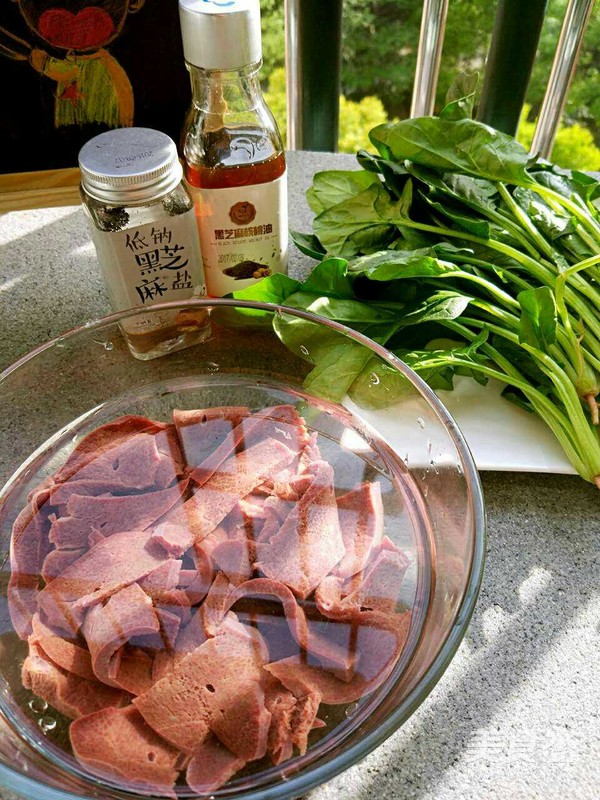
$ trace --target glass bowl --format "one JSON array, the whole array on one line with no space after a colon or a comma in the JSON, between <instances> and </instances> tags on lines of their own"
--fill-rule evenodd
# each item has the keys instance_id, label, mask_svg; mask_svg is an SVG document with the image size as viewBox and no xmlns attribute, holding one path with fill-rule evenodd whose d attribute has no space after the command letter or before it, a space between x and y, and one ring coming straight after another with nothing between
<instances>
[{"instance_id":1,"label":"glass bowl","mask_svg":"<svg viewBox=\"0 0 600 800\"><path fill-rule=\"evenodd\" d=\"M10 569L8 557L12 523L29 490L63 463L66 455L84 434L124 414L137 414L166 420L173 409L245 404L255 411L279 403L292 403L302 412L308 426L337 452L338 489L364 470L402 487L402 507L397 515L387 515L386 533L410 552L412 564L403 587L403 600L413 613L408 640L392 672L374 693L331 716L329 727L312 733L306 754L236 778L211 794L216 797L237 797L251 800L298 797L362 759L402 725L434 687L456 651L473 612L482 577L485 547L485 521L481 486L471 454L457 426L436 395L410 368L373 341L339 324L311 314L272 305L225 300L163 304L162 309L210 316L210 334L204 342L152 361L133 360L119 331L143 311L130 311L108 316L40 346L0 375L1 526L3 567L0 603L0 783L28 798L128 798L139 796L86 774L53 740L52 730L19 689L19 647L8 615L6 590Z\"/></svg>"}]
</instances>

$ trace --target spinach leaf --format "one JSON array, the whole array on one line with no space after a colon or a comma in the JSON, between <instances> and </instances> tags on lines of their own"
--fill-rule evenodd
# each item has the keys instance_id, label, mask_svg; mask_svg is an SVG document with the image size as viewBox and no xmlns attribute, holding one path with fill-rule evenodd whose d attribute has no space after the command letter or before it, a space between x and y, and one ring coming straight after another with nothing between
<instances>
[{"instance_id":1,"label":"spinach leaf","mask_svg":"<svg viewBox=\"0 0 600 800\"><path fill-rule=\"evenodd\" d=\"M331 343L319 359L314 368L305 379L304 384L305 388L320 397L336 402L341 401L372 358L372 353L367 347L351 340L344 340L339 337Z\"/></svg>"},{"instance_id":2,"label":"spinach leaf","mask_svg":"<svg viewBox=\"0 0 600 800\"><path fill-rule=\"evenodd\" d=\"M379 174L383 177L385 185L389 192L398 199L401 195L406 181L409 176L409 172L405 166L369 153L364 150L360 150L357 154L357 159L360 166L369 172Z\"/></svg>"},{"instance_id":3,"label":"spinach leaf","mask_svg":"<svg viewBox=\"0 0 600 800\"><path fill-rule=\"evenodd\" d=\"M291 230L290 233L292 239L297 248L305 255L318 261L322 260L326 253L318 239L315 235L311 235Z\"/></svg>"},{"instance_id":4,"label":"spinach leaf","mask_svg":"<svg viewBox=\"0 0 600 800\"><path fill-rule=\"evenodd\" d=\"M312 211L316 214L320 214L324 211L359 194L372 185L380 183L376 176L363 170L345 171L332 170L319 172L314 176L312 185L307 192L307 200Z\"/></svg>"},{"instance_id":5,"label":"spinach leaf","mask_svg":"<svg viewBox=\"0 0 600 800\"><path fill-rule=\"evenodd\" d=\"M481 374L477 368L488 361L487 357L479 352L480 347L487 341L488 333L485 329L471 343L440 349L408 350L398 350L394 351L407 365L413 369L434 389L453 389L454 375L465 375L473 378L484 385L488 382L486 376Z\"/></svg>"},{"instance_id":6,"label":"spinach leaf","mask_svg":"<svg viewBox=\"0 0 600 800\"><path fill-rule=\"evenodd\" d=\"M526 343L543 351L556 342L557 324L557 311L555 297L550 287L539 287L520 292L517 297L522 310L520 325L520 341Z\"/></svg>"},{"instance_id":7,"label":"spinach leaf","mask_svg":"<svg viewBox=\"0 0 600 800\"><path fill-rule=\"evenodd\" d=\"M457 319L466 309L473 298L460 292L440 290L429 294L420 300L416 301L407 307L399 322L400 328L423 323Z\"/></svg>"},{"instance_id":8,"label":"spinach leaf","mask_svg":"<svg viewBox=\"0 0 600 800\"><path fill-rule=\"evenodd\" d=\"M237 291L232 294L233 299L279 304L283 303L286 299L300 288L301 283L283 274L276 273L246 288Z\"/></svg>"},{"instance_id":9,"label":"spinach leaf","mask_svg":"<svg viewBox=\"0 0 600 800\"><path fill-rule=\"evenodd\" d=\"M329 255L349 258L363 252L365 246L382 249L394 238L395 230L393 226L385 223L376 207L385 210L391 205L390 197L380 183L370 186L362 192L324 211L315 218L314 223L315 234Z\"/></svg>"},{"instance_id":10,"label":"spinach leaf","mask_svg":"<svg viewBox=\"0 0 600 800\"><path fill-rule=\"evenodd\" d=\"M399 161L409 160L421 165L449 172L463 172L469 175L521 185L530 185L532 181L526 170L529 159L526 149L508 135L499 132L479 122L465 119L455 121L431 117L424 117L380 125L370 132L371 141L384 158Z\"/></svg>"},{"instance_id":11,"label":"spinach leaf","mask_svg":"<svg viewBox=\"0 0 600 800\"><path fill-rule=\"evenodd\" d=\"M354 293L351 281L348 275L348 261L338 258L330 258L323 261L314 268L302 286L302 292L341 298L354 298Z\"/></svg>"},{"instance_id":12,"label":"spinach leaf","mask_svg":"<svg viewBox=\"0 0 600 800\"><path fill-rule=\"evenodd\" d=\"M353 299L321 296L303 291L298 291L288 297L285 304L289 307L305 310L325 318L342 323L378 341L384 340L398 327L397 314L389 310Z\"/></svg>"},{"instance_id":13,"label":"spinach leaf","mask_svg":"<svg viewBox=\"0 0 600 800\"><path fill-rule=\"evenodd\" d=\"M438 260L430 248L411 251L384 251L359 258L350 265L349 270L354 275L362 275L377 281L389 281L401 279L427 278L440 276L452 272L456 272L456 265Z\"/></svg>"},{"instance_id":14,"label":"spinach leaf","mask_svg":"<svg viewBox=\"0 0 600 800\"><path fill-rule=\"evenodd\" d=\"M462 229L483 239L489 239L491 226L487 220L464 211L456 210L446 202L440 202L435 200L433 196L421 192L421 195L428 205L439 213L453 222Z\"/></svg>"},{"instance_id":15,"label":"spinach leaf","mask_svg":"<svg viewBox=\"0 0 600 800\"><path fill-rule=\"evenodd\" d=\"M448 90L446 97L446 104L440 113L441 118L453 120L465 119L471 119L473 115L473 110L477 88L479 83L479 75L475 72L466 72L458 75L453 82Z\"/></svg>"}]
</instances>

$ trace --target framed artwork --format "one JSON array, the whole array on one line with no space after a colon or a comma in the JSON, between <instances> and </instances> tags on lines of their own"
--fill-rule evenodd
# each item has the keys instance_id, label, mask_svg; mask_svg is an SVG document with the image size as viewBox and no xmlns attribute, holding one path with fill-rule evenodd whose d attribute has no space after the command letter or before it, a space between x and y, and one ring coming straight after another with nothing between
<instances>
[{"instance_id":1,"label":"framed artwork","mask_svg":"<svg viewBox=\"0 0 600 800\"><path fill-rule=\"evenodd\" d=\"M13 207L40 205L44 197L59 205L61 196L71 196L78 181L77 156L80 147L94 135L112 128L134 125L161 129L177 142L191 94L182 52L177 0L3 0L0 9L0 73L2 89L2 110L0 114L0 208Z\"/></svg>"}]
</instances>

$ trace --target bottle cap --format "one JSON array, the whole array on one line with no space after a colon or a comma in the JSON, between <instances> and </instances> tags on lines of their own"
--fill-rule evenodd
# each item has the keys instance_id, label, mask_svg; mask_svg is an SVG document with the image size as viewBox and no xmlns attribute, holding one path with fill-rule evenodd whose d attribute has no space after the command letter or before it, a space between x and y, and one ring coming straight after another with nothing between
<instances>
[{"instance_id":1,"label":"bottle cap","mask_svg":"<svg viewBox=\"0 0 600 800\"><path fill-rule=\"evenodd\" d=\"M147 202L170 192L181 182L183 173L174 141L166 134L151 129L138 127L118 129L102 133L88 141L79 152L79 165L82 177L82 186L88 195L100 201L126 205Z\"/></svg>"},{"instance_id":2,"label":"bottle cap","mask_svg":"<svg viewBox=\"0 0 600 800\"><path fill-rule=\"evenodd\" d=\"M262 53L259 0L179 0L179 8L184 54L186 61L191 65L208 70L235 70L260 61L262 57Z\"/></svg>"}]
</instances>

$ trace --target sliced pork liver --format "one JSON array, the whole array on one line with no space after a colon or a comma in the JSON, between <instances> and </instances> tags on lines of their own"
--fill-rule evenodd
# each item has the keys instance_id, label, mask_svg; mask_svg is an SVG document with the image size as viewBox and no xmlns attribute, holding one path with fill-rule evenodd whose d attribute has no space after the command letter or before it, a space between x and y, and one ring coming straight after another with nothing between
<instances>
[{"instance_id":1,"label":"sliced pork liver","mask_svg":"<svg viewBox=\"0 0 600 800\"><path fill-rule=\"evenodd\" d=\"M337 499L339 519L346 552L345 556L337 566L335 572L342 577L347 578L359 572L365 567L371 552L381 541L383 533L383 507L379 483L363 483L354 489Z\"/></svg>"},{"instance_id":2,"label":"sliced pork liver","mask_svg":"<svg viewBox=\"0 0 600 800\"><path fill-rule=\"evenodd\" d=\"M150 597L135 583L112 595L105 605L97 604L88 611L81 629L89 648L93 670L98 679L110 686L122 688L122 684L117 680L123 652L122 647L133 637L145 635L158 634L160 630L159 622Z\"/></svg>"},{"instance_id":3,"label":"sliced pork liver","mask_svg":"<svg viewBox=\"0 0 600 800\"><path fill-rule=\"evenodd\" d=\"M341 560L346 552L340 529L333 480L333 469L325 462L316 462L312 467L312 483L301 498L294 506L277 534L272 537L268 543L258 543L256 567L268 577L286 584L300 598L305 599Z\"/></svg>"},{"instance_id":4,"label":"sliced pork liver","mask_svg":"<svg viewBox=\"0 0 600 800\"><path fill-rule=\"evenodd\" d=\"M282 684L295 694L305 695L307 685L315 692L320 692L323 702L329 704L344 704L354 702L379 687L390 674L406 641L410 623L410 613L387 615L376 612L363 612L361 619L362 624L357 626L355 647L359 665L353 678L348 682L340 680L331 672L316 666L307 665L302 655L296 656L266 665L265 669L280 680Z\"/></svg>"},{"instance_id":5,"label":"sliced pork liver","mask_svg":"<svg viewBox=\"0 0 600 800\"><path fill-rule=\"evenodd\" d=\"M242 598L269 599L275 598L282 603L285 616L293 637L308 657L341 673L347 675L351 673L355 666L355 656L349 649L350 630L344 625L341 638L334 635L334 627L342 628L341 624L336 626L330 624L327 636L319 632L317 623L307 620L304 612L291 591L282 583L268 579L254 579L243 583L237 587L228 583L224 577L217 577L201 610L206 634L212 636L217 634L223 620L231 608ZM347 646L340 646L340 640Z\"/></svg>"},{"instance_id":6,"label":"sliced pork liver","mask_svg":"<svg viewBox=\"0 0 600 800\"><path fill-rule=\"evenodd\" d=\"M56 634L41 621L38 614L33 617L32 624L33 632L29 641L35 641L42 649L47 657L62 669L90 681L96 681L97 679L92 667L91 656L87 649L67 640Z\"/></svg>"},{"instance_id":7,"label":"sliced pork liver","mask_svg":"<svg viewBox=\"0 0 600 800\"><path fill-rule=\"evenodd\" d=\"M265 688L265 704L271 715L271 722L268 739L268 752L274 764L278 764L292 757L294 744L298 747L301 755L306 752L309 732L315 727L321 727L322 723L317 720L317 714L322 696L307 685L305 694L298 697L283 687L279 680L275 679L269 672L263 680Z\"/></svg>"},{"instance_id":8,"label":"sliced pork liver","mask_svg":"<svg viewBox=\"0 0 600 800\"><path fill-rule=\"evenodd\" d=\"M405 573L409 565L409 561L405 553L388 541L391 546L382 547L368 564L361 578L360 584L344 598L344 604L349 605L354 605L360 608L378 611L390 614L394 612L398 603L399 596Z\"/></svg>"},{"instance_id":9,"label":"sliced pork liver","mask_svg":"<svg viewBox=\"0 0 600 800\"><path fill-rule=\"evenodd\" d=\"M251 492L262 480L264 476L283 468L293 460L294 454L289 448L274 439L266 439L240 454L227 459L218 471L213 474L180 509L168 517L166 521L186 525L192 532L196 542L200 542L210 534L225 518L233 509L237 502Z\"/></svg>"},{"instance_id":10,"label":"sliced pork liver","mask_svg":"<svg viewBox=\"0 0 600 800\"><path fill-rule=\"evenodd\" d=\"M82 556L87 551L87 547L76 549L54 549L49 552L44 561L41 572L42 579L47 584L63 573L68 567Z\"/></svg>"},{"instance_id":11,"label":"sliced pork liver","mask_svg":"<svg viewBox=\"0 0 600 800\"><path fill-rule=\"evenodd\" d=\"M22 669L22 685L47 702L60 713L71 719L81 717L104 708L123 705L127 697L124 692L105 686L97 681L90 681L62 669L53 662L46 654L39 643L30 639L28 656L24 661Z\"/></svg>"},{"instance_id":12,"label":"sliced pork liver","mask_svg":"<svg viewBox=\"0 0 600 800\"><path fill-rule=\"evenodd\" d=\"M111 777L126 789L144 794L164 794L174 797L173 788L182 764L181 753L163 740L148 726L133 706L120 709L108 709L83 717L72 724L69 731L72 748L76 758L93 773L102 778Z\"/></svg>"},{"instance_id":13,"label":"sliced pork liver","mask_svg":"<svg viewBox=\"0 0 600 800\"><path fill-rule=\"evenodd\" d=\"M114 491L125 492L129 490L135 491L166 488L181 472L182 467L178 454L172 455L171 445L176 446L177 442L174 436L169 434L167 427L156 433L142 432L119 441L115 446L104 449L90 458L75 472L70 472L69 481L101 482Z\"/></svg>"},{"instance_id":14,"label":"sliced pork liver","mask_svg":"<svg viewBox=\"0 0 600 800\"><path fill-rule=\"evenodd\" d=\"M187 769L186 778L188 784L192 791L202 795L211 793L226 783L229 779L245 765L246 761L235 755L223 745L216 738L211 736L198 747L193 756Z\"/></svg>"},{"instance_id":15,"label":"sliced pork liver","mask_svg":"<svg viewBox=\"0 0 600 800\"><path fill-rule=\"evenodd\" d=\"M8 589L9 608L12 622L16 632L21 639L26 639L31 632L31 620L36 610L40 583L40 577L45 559L50 550L48 535L50 524L49 516L52 510L48 503L50 492L49 488L45 487L32 492L30 501L17 517L13 526L10 548L10 556L11 572ZM8 505L0 511L0 520L4 519L9 510Z\"/></svg>"},{"instance_id":16,"label":"sliced pork liver","mask_svg":"<svg viewBox=\"0 0 600 800\"><path fill-rule=\"evenodd\" d=\"M123 496L100 496L94 497L72 494L66 506L67 516L63 516L53 523L49 536L50 541L60 548L79 548L87 546L90 534L95 530L106 536L126 530L144 530L170 510L181 498L187 488L187 481L182 480L173 487L149 493Z\"/></svg>"},{"instance_id":17,"label":"sliced pork liver","mask_svg":"<svg viewBox=\"0 0 600 800\"><path fill-rule=\"evenodd\" d=\"M260 682L266 651L258 633L233 622L218 635L198 647L176 665L174 669L152 687L150 691L134 700L134 704L152 728L170 742L191 755L209 736L211 731L236 755L246 760L262 757L266 751L270 715L264 706L264 694Z\"/></svg>"},{"instance_id":18,"label":"sliced pork liver","mask_svg":"<svg viewBox=\"0 0 600 800\"><path fill-rule=\"evenodd\" d=\"M71 635L77 632L81 624L83 615L88 607L105 599L126 586L145 577L168 559L163 549L152 540L150 532L134 531L114 534L96 545L71 565L39 594L39 605L47 621L54 627Z\"/></svg>"},{"instance_id":19,"label":"sliced pork liver","mask_svg":"<svg viewBox=\"0 0 600 800\"><path fill-rule=\"evenodd\" d=\"M128 415L119 418L90 432L77 445L63 466L55 475L56 482L64 482L80 471L86 464L92 461L108 450L114 448L128 439L140 433L154 434L169 427L167 423L160 423L141 416Z\"/></svg>"},{"instance_id":20,"label":"sliced pork liver","mask_svg":"<svg viewBox=\"0 0 600 800\"><path fill-rule=\"evenodd\" d=\"M216 471L225 472L232 467L231 455L238 450L240 455L271 438L284 444L298 457L308 437L303 420L292 406L284 405L264 409L242 420L223 441L191 474L191 479L201 485L211 478ZM271 478L273 474L285 468L286 464L265 474L265 478Z\"/></svg>"},{"instance_id":21,"label":"sliced pork liver","mask_svg":"<svg viewBox=\"0 0 600 800\"><path fill-rule=\"evenodd\" d=\"M345 581L336 575L330 575L320 584L315 593L315 601L320 613L331 619L353 619L364 610L376 611L387 614L392 614L397 606L402 585L409 561L405 553L392 542L388 537L384 537L380 545L373 550L371 557L364 571L353 576Z\"/></svg>"},{"instance_id":22,"label":"sliced pork liver","mask_svg":"<svg viewBox=\"0 0 600 800\"><path fill-rule=\"evenodd\" d=\"M177 430L186 464L190 468L197 467L217 449L240 423L243 418L250 415L248 407L224 407L222 408L211 408L188 411L177 410L173 411L173 420Z\"/></svg>"}]
</instances>

